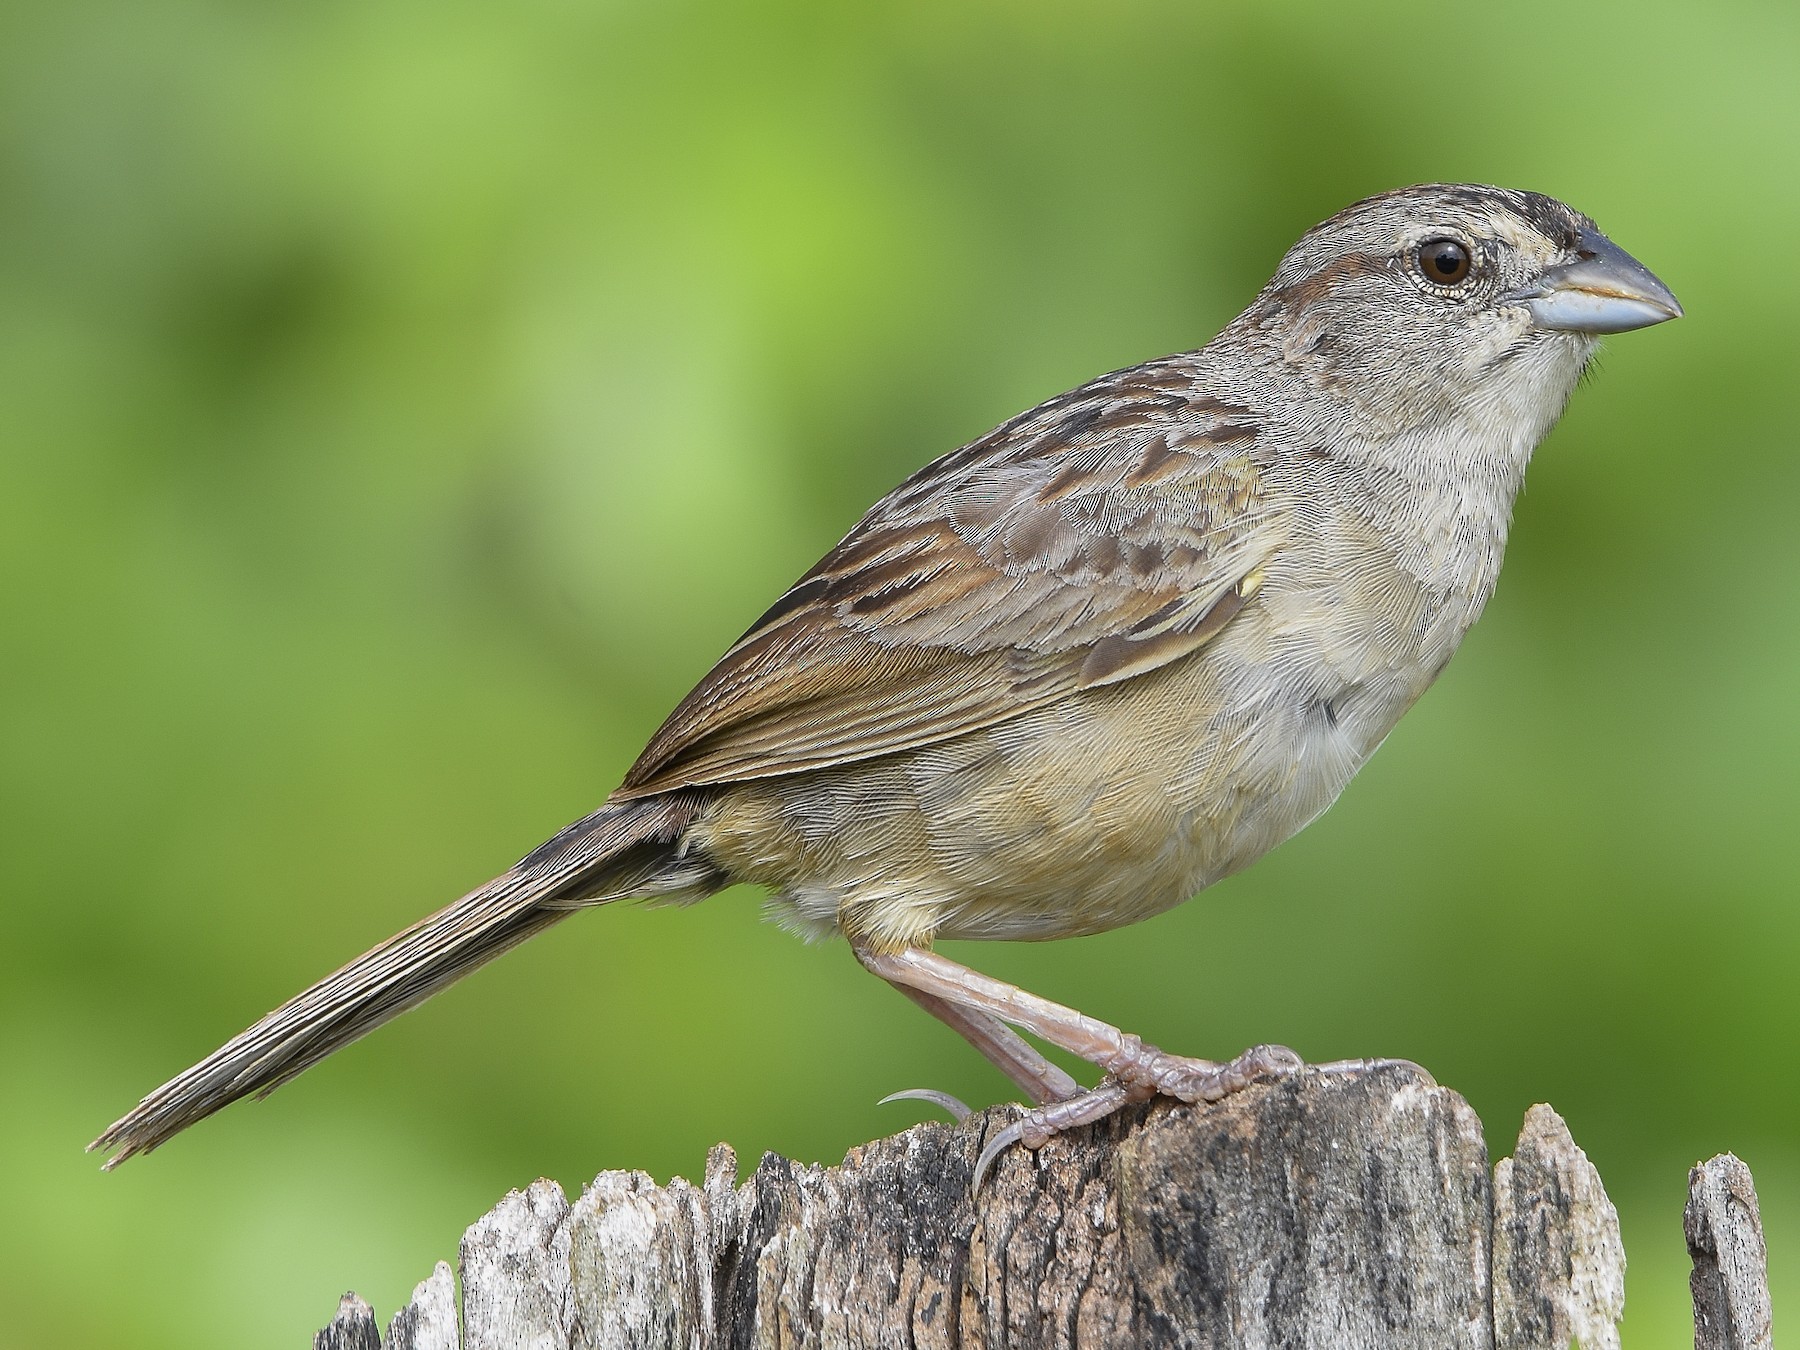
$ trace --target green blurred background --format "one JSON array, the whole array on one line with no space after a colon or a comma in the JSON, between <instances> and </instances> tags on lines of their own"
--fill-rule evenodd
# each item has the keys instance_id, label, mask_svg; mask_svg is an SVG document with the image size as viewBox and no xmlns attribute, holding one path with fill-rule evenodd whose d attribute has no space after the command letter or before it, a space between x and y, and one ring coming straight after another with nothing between
<instances>
[{"instance_id":1,"label":"green blurred background","mask_svg":"<svg viewBox=\"0 0 1800 1350\"><path fill-rule=\"evenodd\" d=\"M1800 1327L1800 918L1793 907L1800 670L1794 326L1800 307L1800 10L1790 4L1289 5L1248 13L1196 4L282 3L92 0L0 9L0 856L8 927L0 946L0 1335L27 1347L301 1345L351 1286L388 1314L504 1190L547 1174L573 1189L602 1167L694 1174L713 1141L825 1161L920 1114L877 1097L924 1083L985 1103L1009 1095L992 1069L830 945L810 948L759 922L756 896L733 892L691 911L610 910L571 921L290 1086L106 1177L80 1146L146 1090L347 957L485 878L604 796L663 714L758 612L899 477L1016 411L1098 372L1202 342L1246 302L1301 230L1362 194L1430 178L1491 180L1566 197L1663 276L1689 308L1683 322L1617 339L1534 466L1500 593L1452 669L1330 815L1247 874L1138 929L1062 944L957 949L986 968L1195 1054L1276 1039L1312 1057L1408 1055L1469 1096L1504 1154L1529 1103L1554 1102L1609 1183L1629 1249L1628 1345L1690 1343L1680 1214L1689 1163L1729 1147L1754 1166L1771 1234L1777 1317Z\"/></svg>"}]
</instances>

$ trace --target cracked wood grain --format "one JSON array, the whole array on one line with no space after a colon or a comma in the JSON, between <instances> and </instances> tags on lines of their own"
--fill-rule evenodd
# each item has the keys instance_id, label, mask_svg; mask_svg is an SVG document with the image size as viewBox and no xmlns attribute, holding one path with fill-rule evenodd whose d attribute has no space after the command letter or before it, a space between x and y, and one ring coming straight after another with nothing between
<instances>
[{"instance_id":1,"label":"cracked wood grain","mask_svg":"<svg viewBox=\"0 0 1800 1350\"><path fill-rule=\"evenodd\" d=\"M390 1325L388 1349L755 1350L864 1346L949 1350L1063 1350L1076 1347L1359 1347L1494 1350L1617 1346L1624 1264L1616 1217L1597 1176L1554 1110L1533 1107L1514 1155L1491 1173L1480 1122L1461 1098L1405 1066L1388 1066L1356 1076L1308 1074L1200 1108L1162 1103L1122 1112L1099 1126L1003 1156L976 1199L968 1182L983 1140L1011 1118L1003 1107L956 1126L929 1123L855 1149L834 1168L767 1155L741 1184L731 1150L715 1148L701 1184L657 1185L643 1173L603 1172L572 1204L547 1180L512 1194L468 1231L461 1248L462 1329L458 1339L450 1271L442 1263ZM376 1324L341 1311L328 1332L348 1337ZM1742 1339L1701 1342L1701 1348L1767 1345ZM1736 1253L1744 1244L1730 1235L1713 1249Z\"/></svg>"},{"instance_id":2,"label":"cracked wood grain","mask_svg":"<svg viewBox=\"0 0 1800 1350\"><path fill-rule=\"evenodd\" d=\"M1695 1166L1690 1173L1689 1197L1684 1216L1684 1230L1693 1267L1690 1283L1694 1305L1696 1350L1772 1350L1771 1308L1766 1273L1766 1251L1757 1197L1749 1168L1732 1154L1722 1154Z\"/></svg>"},{"instance_id":3,"label":"cracked wood grain","mask_svg":"<svg viewBox=\"0 0 1800 1350\"><path fill-rule=\"evenodd\" d=\"M331 1322L314 1336L314 1350L381 1350L379 1331L370 1305L353 1292L347 1292L342 1296L336 1313Z\"/></svg>"},{"instance_id":4,"label":"cracked wood grain","mask_svg":"<svg viewBox=\"0 0 1800 1350\"><path fill-rule=\"evenodd\" d=\"M1587 1157L1575 1144L1565 1123L1549 1106L1537 1105L1529 1110L1514 1155L1497 1165L1495 1181L1493 1282L1495 1338L1497 1346L1579 1346L1586 1350L1619 1350L1618 1321L1623 1314L1625 1261L1617 1214Z\"/></svg>"},{"instance_id":5,"label":"cracked wood grain","mask_svg":"<svg viewBox=\"0 0 1800 1350\"><path fill-rule=\"evenodd\" d=\"M386 1350L459 1350L461 1343L458 1319L455 1278L448 1263L439 1261L431 1276L417 1285L408 1304L397 1313L390 1323L386 1338L382 1343Z\"/></svg>"}]
</instances>

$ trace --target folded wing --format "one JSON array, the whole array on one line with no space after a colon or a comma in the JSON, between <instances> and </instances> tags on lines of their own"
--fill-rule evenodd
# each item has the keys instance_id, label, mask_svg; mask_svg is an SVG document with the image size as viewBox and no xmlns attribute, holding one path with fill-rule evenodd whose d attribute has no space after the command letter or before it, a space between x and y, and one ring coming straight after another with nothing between
<instances>
[{"instance_id":1,"label":"folded wing","mask_svg":"<svg viewBox=\"0 0 1800 1350\"><path fill-rule=\"evenodd\" d=\"M676 788L816 769L933 744L1094 687L1141 675L1194 652L1226 625L1257 586L1259 570L1285 539L1285 520L1264 497L1256 417L1195 388L1187 358L1176 357L1108 375L1032 410L922 470L877 505L737 643L669 717L632 768L618 795L635 798Z\"/></svg>"}]
</instances>

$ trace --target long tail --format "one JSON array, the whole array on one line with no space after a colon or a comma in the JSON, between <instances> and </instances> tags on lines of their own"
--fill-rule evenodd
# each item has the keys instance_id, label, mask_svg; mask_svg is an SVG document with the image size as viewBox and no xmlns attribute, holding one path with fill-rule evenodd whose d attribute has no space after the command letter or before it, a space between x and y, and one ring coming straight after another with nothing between
<instances>
[{"instance_id":1,"label":"long tail","mask_svg":"<svg viewBox=\"0 0 1800 1350\"><path fill-rule=\"evenodd\" d=\"M707 886L704 864L679 858L671 847L694 816L694 801L666 797L609 805L560 832L504 874L385 941L279 1007L194 1066L149 1094L135 1109L109 1127L87 1148L116 1150L104 1165L109 1170L133 1155L150 1151L182 1130L245 1095L264 1094L587 903Z\"/></svg>"}]
</instances>

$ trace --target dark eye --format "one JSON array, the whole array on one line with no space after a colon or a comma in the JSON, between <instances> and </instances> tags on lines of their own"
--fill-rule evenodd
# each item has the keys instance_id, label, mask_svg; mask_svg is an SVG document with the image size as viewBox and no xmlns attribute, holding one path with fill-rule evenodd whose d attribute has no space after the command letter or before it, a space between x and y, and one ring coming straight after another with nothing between
<instances>
[{"instance_id":1,"label":"dark eye","mask_svg":"<svg viewBox=\"0 0 1800 1350\"><path fill-rule=\"evenodd\" d=\"M1468 275L1471 268L1470 250L1454 239L1442 238L1424 242L1418 250L1419 267L1426 278L1434 284L1447 287L1461 283Z\"/></svg>"}]
</instances>

